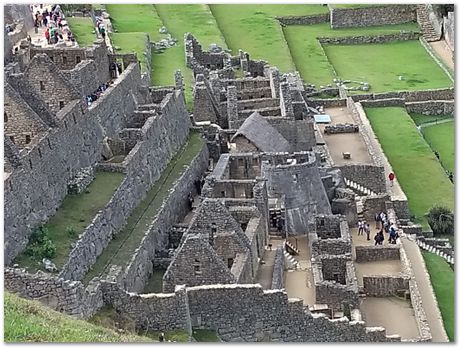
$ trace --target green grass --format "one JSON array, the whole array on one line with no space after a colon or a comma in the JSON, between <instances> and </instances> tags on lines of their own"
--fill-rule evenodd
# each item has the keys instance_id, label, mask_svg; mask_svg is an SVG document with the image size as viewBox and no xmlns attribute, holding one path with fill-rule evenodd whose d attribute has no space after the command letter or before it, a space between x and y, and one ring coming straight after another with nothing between
<instances>
[{"instance_id":1,"label":"green grass","mask_svg":"<svg viewBox=\"0 0 460 348\"><path fill-rule=\"evenodd\" d=\"M421 251L428 271L430 275L431 282L436 296L443 320L445 329L450 341L454 342L455 326L454 322L455 318L455 304L454 300L455 282L455 276L454 272L444 259L437 255L426 251Z\"/></svg>"},{"instance_id":2,"label":"green grass","mask_svg":"<svg viewBox=\"0 0 460 348\"><path fill-rule=\"evenodd\" d=\"M199 152L203 143L200 133L191 132L188 142L182 148L174 157L163 171L161 176L149 191L146 197L133 211L129 217L124 228L116 234L98 258L92 269L85 276L84 282L87 283L94 277L99 276L109 264L119 265L123 267L130 261L135 249L138 247L146 231L146 227L152 222L172 186L175 182L184 172L186 167Z\"/></svg>"},{"instance_id":3,"label":"green grass","mask_svg":"<svg viewBox=\"0 0 460 348\"><path fill-rule=\"evenodd\" d=\"M96 172L94 179L88 187L86 191L78 195L68 195L64 200L54 216L44 225L49 231L49 238L53 241L56 246L56 255L52 260L58 268L61 268L67 260L71 249L71 245L91 222L96 215L109 201L115 191L123 180L124 175L120 173L104 172ZM18 263L22 267L28 267L31 272L42 269L41 259L37 260L23 253L15 259L14 263ZM66 231L66 227L73 227L76 232L74 236L70 236Z\"/></svg>"},{"instance_id":4,"label":"green grass","mask_svg":"<svg viewBox=\"0 0 460 348\"><path fill-rule=\"evenodd\" d=\"M454 186L449 180L430 147L418 132L413 121L403 108L395 107L386 107L384 108L366 108L366 112L375 133L378 138L402 188L407 196L410 210L416 217L416 221L426 224L426 220L424 216L433 205L438 204L454 209Z\"/></svg>"},{"instance_id":5,"label":"green grass","mask_svg":"<svg viewBox=\"0 0 460 348\"><path fill-rule=\"evenodd\" d=\"M450 87L452 83L448 77L425 50L418 40L406 41L381 44L351 45L331 45L325 46L325 51L330 61L341 79L363 81L370 82L371 92L381 92L407 90L421 90ZM405 78L399 80L400 75Z\"/></svg>"},{"instance_id":6,"label":"green grass","mask_svg":"<svg viewBox=\"0 0 460 348\"><path fill-rule=\"evenodd\" d=\"M122 50L116 50L115 53L136 53L137 58L141 65L141 71L144 72L146 67L146 59L145 50L147 37L146 33L140 32L132 32L127 33L115 33L109 34L112 42L113 46L120 48Z\"/></svg>"},{"instance_id":7,"label":"green grass","mask_svg":"<svg viewBox=\"0 0 460 348\"><path fill-rule=\"evenodd\" d=\"M363 28L355 28L331 29L329 23L322 23L314 25L295 25L283 27L283 31L291 53L296 68L300 73L302 78L308 83L314 84L318 86L323 85L332 84L335 77L332 65L325 54L323 49L317 39L319 37L340 37L364 35L373 35L398 33L402 30L409 31L418 31L418 27L416 23L410 23L397 25L379 26ZM353 69L360 69L362 62L368 60L362 57L367 57L367 53L352 61L347 57L342 57L350 64L354 65ZM359 49L360 46L348 46L352 49ZM379 57L380 61L383 58Z\"/></svg>"},{"instance_id":8,"label":"green grass","mask_svg":"<svg viewBox=\"0 0 460 348\"><path fill-rule=\"evenodd\" d=\"M194 337L197 342L220 342L220 340L218 336L217 335L216 331L212 330L202 329L194 329L193 328L192 333L193 339Z\"/></svg>"},{"instance_id":9,"label":"green grass","mask_svg":"<svg viewBox=\"0 0 460 348\"><path fill-rule=\"evenodd\" d=\"M4 303L4 336L5 342L11 343L18 342L53 342L57 343L64 342L87 342L91 343L98 342L153 342L151 338L127 334L120 334L112 330L98 326L92 324L82 320L77 320L65 315L52 310L42 305L37 301L26 300L8 292L5 292Z\"/></svg>"},{"instance_id":10,"label":"green grass","mask_svg":"<svg viewBox=\"0 0 460 348\"><path fill-rule=\"evenodd\" d=\"M382 4L331 4L330 6L334 8L341 9L349 9L360 8L364 8L378 6L382 6Z\"/></svg>"},{"instance_id":11,"label":"green grass","mask_svg":"<svg viewBox=\"0 0 460 348\"><path fill-rule=\"evenodd\" d=\"M252 4L215 4L210 6L212 12L226 40L228 47L232 50L233 54L237 54L239 49L247 51L252 59L259 60L267 60L269 64L277 66L282 72L286 72L295 70L295 66L291 57L288 47L284 38L282 29L275 17L309 15L327 13L329 9L325 6L312 4L296 5L289 4L284 5Z\"/></svg>"},{"instance_id":12,"label":"green grass","mask_svg":"<svg viewBox=\"0 0 460 348\"><path fill-rule=\"evenodd\" d=\"M450 171L450 172L454 172L455 168L455 157L454 153L455 145L455 140L454 119L448 122L430 126L424 127L422 129L422 133L427 142L433 150L438 152L440 156L440 160L444 168Z\"/></svg>"},{"instance_id":13,"label":"green grass","mask_svg":"<svg viewBox=\"0 0 460 348\"><path fill-rule=\"evenodd\" d=\"M153 85L174 85L174 72L179 68L184 76L185 90L185 97L189 107L192 101L193 85L193 75L191 70L186 67L184 48L184 34L189 31L198 39L204 50L207 50L210 44L215 43L225 49L227 48L225 41L207 4L157 4L155 7L158 14L164 24L173 37L178 39L177 46L167 49L162 53L152 55L152 71L151 80Z\"/></svg>"},{"instance_id":14,"label":"green grass","mask_svg":"<svg viewBox=\"0 0 460 348\"><path fill-rule=\"evenodd\" d=\"M447 119L453 119L453 115L427 115L411 113L410 115L416 125L422 125L422 124L434 122Z\"/></svg>"},{"instance_id":15,"label":"green grass","mask_svg":"<svg viewBox=\"0 0 460 348\"><path fill-rule=\"evenodd\" d=\"M71 30L74 36L80 47L87 47L92 45L97 38L95 32L95 28L91 18L87 17L67 17L66 19Z\"/></svg>"}]
</instances>

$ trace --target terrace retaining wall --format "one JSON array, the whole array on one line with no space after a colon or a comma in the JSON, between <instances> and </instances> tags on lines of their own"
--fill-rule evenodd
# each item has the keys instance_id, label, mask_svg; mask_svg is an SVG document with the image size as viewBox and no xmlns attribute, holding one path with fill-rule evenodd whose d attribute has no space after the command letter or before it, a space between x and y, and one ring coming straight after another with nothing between
<instances>
[{"instance_id":1,"label":"terrace retaining wall","mask_svg":"<svg viewBox=\"0 0 460 348\"><path fill-rule=\"evenodd\" d=\"M349 45L372 44L381 44L391 42L400 41L417 40L421 33L409 31L411 32L402 32L394 34L386 34L370 36L366 35L360 36L332 37L319 37L318 40L322 45Z\"/></svg>"},{"instance_id":2,"label":"terrace retaining wall","mask_svg":"<svg viewBox=\"0 0 460 348\"><path fill-rule=\"evenodd\" d=\"M330 13L326 13L326 14L315 15L309 16L294 16L280 17L276 17L276 18L281 24L286 25L312 25L327 22L331 21L330 20Z\"/></svg>"},{"instance_id":3,"label":"terrace retaining wall","mask_svg":"<svg viewBox=\"0 0 460 348\"><path fill-rule=\"evenodd\" d=\"M370 262L388 260L400 260L400 245L393 245L377 246L371 245L369 246L356 246L355 248L356 262Z\"/></svg>"}]
</instances>

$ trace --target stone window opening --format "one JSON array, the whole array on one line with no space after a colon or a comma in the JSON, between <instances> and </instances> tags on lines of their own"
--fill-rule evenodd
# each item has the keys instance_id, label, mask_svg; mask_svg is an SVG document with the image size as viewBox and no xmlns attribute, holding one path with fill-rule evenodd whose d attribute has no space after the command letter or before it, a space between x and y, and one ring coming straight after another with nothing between
<instances>
[{"instance_id":1,"label":"stone window opening","mask_svg":"<svg viewBox=\"0 0 460 348\"><path fill-rule=\"evenodd\" d=\"M65 56L62 57L62 62L63 64L67 64L67 57Z\"/></svg>"},{"instance_id":2,"label":"stone window opening","mask_svg":"<svg viewBox=\"0 0 460 348\"><path fill-rule=\"evenodd\" d=\"M221 197L224 198L225 196L225 191L221 191Z\"/></svg>"},{"instance_id":3,"label":"stone window opening","mask_svg":"<svg viewBox=\"0 0 460 348\"><path fill-rule=\"evenodd\" d=\"M228 258L227 261L228 268L231 269L234 262L234 259L232 258Z\"/></svg>"},{"instance_id":4,"label":"stone window opening","mask_svg":"<svg viewBox=\"0 0 460 348\"><path fill-rule=\"evenodd\" d=\"M333 273L333 280L338 283L339 283L340 275L339 273Z\"/></svg>"},{"instance_id":5,"label":"stone window opening","mask_svg":"<svg viewBox=\"0 0 460 348\"><path fill-rule=\"evenodd\" d=\"M12 143L15 143L14 135L13 137L12 135L10 136L9 137Z\"/></svg>"},{"instance_id":6,"label":"stone window opening","mask_svg":"<svg viewBox=\"0 0 460 348\"><path fill-rule=\"evenodd\" d=\"M241 228L244 232L245 231L247 227L247 223L241 223L240 226L241 224Z\"/></svg>"},{"instance_id":7,"label":"stone window opening","mask_svg":"<svg viewBox=\"0 0 460 348\"><path fill-rule=\"evenodd\" d=\"M322 220L321 218L320 222L320 226L324 226L325 223L323 218Z\"/></svg>"},{"instance_id":8,"label":"stone window opening","mask_svg":"<svg viewBox=\"0 0 460 348\"><path fill-rule=\"evenodd\" d=\"M51 61L55 62L54 61L54 56L50 56Z\"/></svg>"},{"instance_id":9,"label":"stone window opening","mask_svg":"<svg viewBox=\"0 0 460 348\"><path fill-rule=\"evenodd\" d=\"M209 243L210 245L214 245L214 238L217 233L217 227L214 222L213 224L212 222L211 229L209 237Z\"/></svg>"},{"instance_id":10,"label":"stone window opening","mask_svg":"<svg viewBox=\"0 0 460 348\"><path fill-rule=\"evenodd\" d=\"M76 56L76 62L77 64L81 62L81 57L80 56Z\"/></svg>"},{"instance_id":11,"label":"stone window opening","mask_svg":"<svg viewBox=\"0 0 460 348\"><path fill-rule=\"evenodd\" d=\"M42 153L40 148L38 148L39 157L42 158Z\"/></svg>"},{"instance_id":12,"label":"stone window opening","mask_svg":"<svg viewBox=\"0 0 460 348\"><path fill-rule=\"evenodd\" d=\"M64 108L64 101L59 101L59 108L62 109Z\"/></svg>"},{"instance_id":13,"label":"stone window opening","mask_svg":"<svg viewBox=\"0 0 460 348\"><path fill-rule=\"evenodd\" d=\"M238 166L243 166L244 164L244 159L243 158L239 158L238 161Z\"/></svg>"},{"instance_id":14,"label":"stone window opening","mask_svg":"<svg viewBox=\"0 0 460 348\"><path fill-rule=\"evenodd\" d=\"M40 91L44 91L45 89L45 85L43 81L38 82L40 83Z\"/></svg>"},{"instance_id":15,"label":"stone window opening","mask_svg":"<svg viewBox=\"0 0 460 348\"><path fill-rule=\"evenodd\" d=\"M31 136L30 134L26 134L25 137L25 143L28 144L31 142Z\"/></svg>"},{"instance_id":16,"label":"stone window opening","mask_svg":"<svg viewBox=\"0 0 460 348\"><path fill-rule=\"evenodd\" d=\"M296 183L297 183L298 178L298 174L294 174L293 177L293 182Z\"/></svg>"},{"instance_id":17,"label":"stone window opening","mask_svg":"<svg viewBox=\"0 0 460 348\"><path fill-rule=\"evenodd\" d=\"M32 161L30 158L29 161L30 169L33 169Z\"/></svg>"},{"instance_id":18,"label":"stone window opening","mask_svg":"<svg viewBox=\"0 0 460 348\"><path fill-rule=\"evenodd\" d=\"M194 267L194 271L195 275L198 275L202 273L201 270L201 264L199 260L197 259L195 259L193 266Z\"/></svg>"},{"instance_id":19,"label":"stone window opening","mask_svg":"<svg viewBox=\"0 0 460 348\"><path fill-rule=\"evenodd\" d=\"M4 121L5 123L8 122L8 116L5 110L4 115Z\"/></svg>"}]
</instances>

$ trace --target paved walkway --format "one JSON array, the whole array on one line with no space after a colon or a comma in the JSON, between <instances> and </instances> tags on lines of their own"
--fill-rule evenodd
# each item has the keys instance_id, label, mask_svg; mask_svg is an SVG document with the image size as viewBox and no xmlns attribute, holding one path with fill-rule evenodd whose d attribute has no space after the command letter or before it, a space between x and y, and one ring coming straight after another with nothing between
<instances>
[{"instance_id":1,"label":"paved walkway","mask_svg":"<svg viewBox=\"0 0 460 348\"><path fill-rule=\"evenodd\" d=\"M446 40L441 40L439 41L433 42L429 42L429 44L433 49L436 53L437 55L447 67L453 70L454 70L454 61L452 60L452 56L453 54L451 50L445 41Z\"/></svg>"},{"instance_id":2,"label":"paved walkway","mask_svg":"<svg viewBox=\"0 0 460 348\"><path fill-rule=\"evenodd\" d=\"M449 341L443 325L442 317L438 307L437 302L425 264L423 257L419 248L414 241L406 236L402 236L401 239L407 256L411 262L412 268L421 296L423 305L431 332L433 342L447 342Z\"/></svg>"}]
</instances>

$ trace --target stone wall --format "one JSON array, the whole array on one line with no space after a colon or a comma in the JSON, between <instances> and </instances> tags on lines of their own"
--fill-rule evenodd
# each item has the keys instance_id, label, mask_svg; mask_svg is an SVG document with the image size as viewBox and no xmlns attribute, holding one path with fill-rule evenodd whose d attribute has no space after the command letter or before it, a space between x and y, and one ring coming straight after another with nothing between
<instances>
[{"instance_id":1,"label":"stone wall","mask_svg":"<svg viewBox=\"0 0 460 348\"><path fill-rule=\"evenodd\" d=\"M335 29L349 27L362 27L404 23L416 21L416 9L415 5L383 5L381 6L374 6L359 8L332 8L330 12L331 18L331 28Z\"/></svg>"},{"instance_id":2,"label":"stone wall","mask_svg":"<svg viewBox=\"0 0 460 348\"><path fill-rule=\"evenodd\" d=\"M379 297L396 296L402 290L409 290L409 277L401 275L364 275L363 278L363 283L364 291L367 296Z\"/></svg>"},{"instance_id":3,"label":"stone wall","mask_svg":"<svg viewBox=\"0 0 460 348\"><path fill-rule=\"evenodd\" d=\"M39 272L35 274L27 273L24 269L12 268L5 268L4 273L4 288L9 291L15 293L24 298L37 300L54 310L83 319L88 319L100 309L103 307L103 301L102 294L99 283L95 284L91 284L85 289L82 283L59 278Z\"/></svg>"},{"instance_id":4,"label":"stone wall","mask_svg":"<svg viewBox=\"0 0 460 348\"><path fill-rule=\"evenodd\" d=\"M208 166L209 154L206 144L203 144L201 150L189 165L187 169L171 188L168 196L163 202L156 216L148 227L140 244L131 258L122 276L123 286L129 291L142 291L150 276L153 271L153 267L152 260L155 258L155 249L164 249L168 243L168 233L173 224L183 219L187 211L187 195L195 190L194 182L200 178L206 170Z\"/></svg>"},{"instance_id":5,"label":"stone wall","mask_svg":"<svg viewBox=\"0 0 460 348\"><path fill-rule=\"evenodd\" d=\"M296 16L280 17L276 17L277 20L283 25L310 25L322 23L331 21L330 20L330 14L328 13L326 14L315 15L307 16Z\"/></svg>"},{"instance_id":6,"label":"stone wall","mask_svg":"<svg viewBox=\"0 0 460 348\"><path fill-rule=\"evenodd\" d=\"M416 113L426 115L446 115L448 114L453 116L455 109L455 103L453 99L448 101L433 101L415 102L405 103L405 106L408 113Z\"/></svg>"},{"instance_id":7,"label":"stone wall","mask_svg":"<svg viewBox=\"0 0 460 348\"><path fill-rule=\"evenodd\" d=\"M140 203L147 193L147 191L159 178L176 151L185 143L189 130L190 122L181 93L177 91L167 96L163 102L161 115L150 117L141 129L141 141L135 146L124 160L126 176L110 201L94 219L77 241L76 245L70 253L69 258L60 275L67 279L81 279L109 242L125 223L133 209Z\"/></svg>"},{"instance_id":8,"label":"stone wall","mask_svg":"<svg viewBox=\"0 0 460 348\"><path fill-rule=\"evenodd\" d=\"M419 91L400 91L379 93L361 94L352 95L351 98L355 102L363 100L391 99L402 99L406 102L426 101L437 100L453 100L455 97L455 93L454 88L446 88L434 89Z\"/></svg>"},{"instance_id":9,"label":"stone wall","mask_svg":"<svg viewBox=\"0 0 460 348\"><path fill-rule=\"evenodd\" d=\"M271 289L283 289L284 287L284 280L285 262L285 258L283 250L283 246L282 248L281 246L277 248L275 256L273 272Z\"/></svg>"},{"instance_id":10,"label":"stone wall","mask_svg":"<svg viewBox=\"0 0 460 348\"><path fill-rule=\"evenodd\" d=\"M444 17L443 26L444 36L446 44L448 45L450 49L454 52L455 40L455 27L454 23L455 21L455 17L454 12L448 12L448 16Z\"/></svg>"},{"instance_id":11,"label":"stone wall","mask_svg":"<svg viewBox=\"0 0 460 348\"><path fill-rule=\"evenodd\" d=\"M358 36L332 37L318 37L318 41L323 45L349 45L372 44L381 44L390 42L401 41L416 40L420 37L420 33L410 31L412 32L403 32L392 34L386 34L370 36L366 35Z\"/></svg>"},{"instance_id":12,"label":"stone wall","mask_svg":"<svg viewBox=\"0 0 460 348\"><path fill-rule=\"evenodd\" d=\"M385 212L386 210L385 202L390 201L390 198L388 194L381 194L373 196L365 196L363 202L363 216L366 221L375 221L375 214L378 213Z\"/></svg>"},{"instance_id":13,"label":"stone wall","mask_svg":"<svg viewBox=\"0 0 460 348\"><path fill-rule=\"evenodd\" d=\"M400 260L400 245L394 245L376 246L370 245L372 246L356 246L355 248L356 262L370 262L388 260Z\"/></svg>"},{"instance_id":14,"label":"stone wall","mask_svg":"<svg viewBox=\"0 0 460 348\"><path fill-rule=\"evenodd\" d=\"M344 165L342 166L337 166L336 168L340 169L344 177L357 183L377 193L386 192L386 180L383 166L369 165Z\"/></svg>"}]
</instances>

